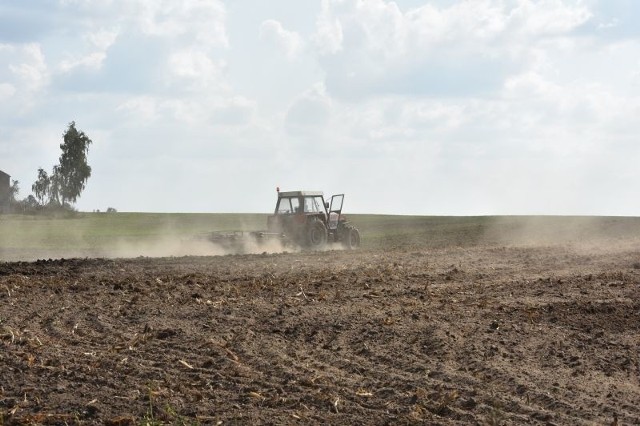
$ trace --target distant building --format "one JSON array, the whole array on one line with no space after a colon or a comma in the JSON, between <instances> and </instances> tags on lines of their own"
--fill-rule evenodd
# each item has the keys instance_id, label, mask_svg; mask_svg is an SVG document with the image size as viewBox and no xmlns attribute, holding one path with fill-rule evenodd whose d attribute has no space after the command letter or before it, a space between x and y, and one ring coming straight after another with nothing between
<instances>
[{"instance_id":1,"label":"distant building","mask_svg":"<svg viewBox=\"0 0 640 426\"><path fill-rule=\"evenodd\" d=\"M10 205L9 206L10 198L9 196L10 192L10 175L0 170L0 213L8 213Z\"/></svg>"}]
</instances>

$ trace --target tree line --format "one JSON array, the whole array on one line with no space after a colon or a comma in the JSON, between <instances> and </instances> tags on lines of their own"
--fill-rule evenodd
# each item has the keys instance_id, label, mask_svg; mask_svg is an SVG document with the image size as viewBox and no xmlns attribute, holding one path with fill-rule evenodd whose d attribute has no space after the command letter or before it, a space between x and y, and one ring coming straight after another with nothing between
<instances>
[{"instance_id":1,"label":"tree line","mask_svg":"<svg viewBox=\"0 0 640 426\"><path fill-rule=\"evenodd\" d=\"M19 192L19 181L13 180L9 190L9 194L12 210L26 212L68 210L73 210L73 206L85 188L92 170L87 161L88 152L92 141L84 132L77 129L73 120L63 134L63 141L60 145L61 153L57 165L54 165L50 174L42 168L38 168L38 177L31 187L33 193L22 200L17 200L16 197Z\"/></svg>"}]
</instances>

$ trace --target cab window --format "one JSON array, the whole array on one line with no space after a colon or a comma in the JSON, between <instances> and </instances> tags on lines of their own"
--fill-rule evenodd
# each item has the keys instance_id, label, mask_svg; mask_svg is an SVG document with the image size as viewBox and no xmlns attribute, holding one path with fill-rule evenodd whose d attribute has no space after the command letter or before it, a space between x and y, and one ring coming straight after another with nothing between
<instances>
[{"instance_id":1,"label":"cab window","mask_svg":"<svg viewBox=\"0 0 640 426\"><path fill-rule=\"evenodd\" d=\"M322 197L305 197L304 202L304 211L307 213L317 213L324 212L324 208L323 204Z\"/></svg>"},{"instance_id":2,"label":"cab window","mask_svg":"<svg viewBox=\"0 0 640 426\"><path fill-rule=\"evenodd\" d=\"M279 214L289 214L294 213L299 211L300 202L298 198L282 198L279 200L277 212Z\"/></svg>"}]
</instances>

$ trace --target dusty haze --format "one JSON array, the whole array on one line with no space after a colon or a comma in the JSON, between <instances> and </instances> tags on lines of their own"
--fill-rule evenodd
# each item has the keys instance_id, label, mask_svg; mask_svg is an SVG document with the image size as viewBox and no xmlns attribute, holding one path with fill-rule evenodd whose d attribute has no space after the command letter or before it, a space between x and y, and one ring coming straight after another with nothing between
<instances>
[{"instance_id":1,"label":"dusty haze","mask_svg":"<svg viewBox=\"0 0 640 426\"><path fill-rule=\"evenodd\" d=\"M253 217L253 222L245 219L248 215L231 215L223 220L216 216L180 215L157 216L140 214L132 219L126 216L98 217L105 220L111 220L107 226L92 219L65 219L55 220L32 218L10 218L0 216L0 261L27 261L39 259L102 257L113 258L199 256L211 256L233 254L277 253L296 251L292 246L284 247L278 240L256 241L249 239L235 247L221 246L196 238L208 232L221 229L235 229L247 232L264 228L263 216ZM484 245L515 246L565 246L579 252L610 252L633 249L639 245L640 233L640 221L636 218L612 217L557 217L535 216L481 217L421 217L349 215L354 224L360 228L364 248L378 247L385 248L412 245L428 247ZM341 249L340 245L328 245L327 250ZM150 230L138 230L143 226L152 226Z\"/></svg>"}]
</instances>

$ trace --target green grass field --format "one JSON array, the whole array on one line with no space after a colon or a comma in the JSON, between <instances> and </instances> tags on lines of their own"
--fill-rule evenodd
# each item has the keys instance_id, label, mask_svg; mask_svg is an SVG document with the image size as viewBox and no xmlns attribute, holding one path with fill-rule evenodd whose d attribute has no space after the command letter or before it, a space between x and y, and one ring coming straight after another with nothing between
<instances>
[{"instance_id":1,"label":"green grass field","mask_svg":"<svg viewBox=\"0 0 640 426\"><path fill-rule=\"evenodd\" d=\"M132 246L125 256L135 254L135 247L157 244L161 241L187 239L198 234L215 230L241 230L248 231L265 229L267 214L198 214L114 213L77 213L63 217L0 215L0 261L27 260L44 257L87 257L102 256L124 245ZM371 215L348 215L349 220L361 230L363 248L390 248L404 246L438 247L483 244L545 244L602 240L613 241L640 237L640 218L616 217L501 216L459 217ZM146 255L141 248L140 255Z\"/></svg>"}]
</instances>

